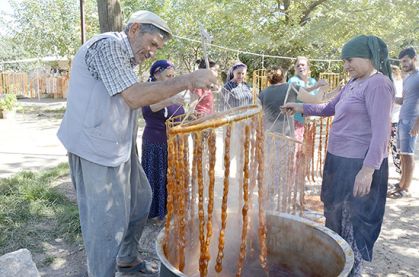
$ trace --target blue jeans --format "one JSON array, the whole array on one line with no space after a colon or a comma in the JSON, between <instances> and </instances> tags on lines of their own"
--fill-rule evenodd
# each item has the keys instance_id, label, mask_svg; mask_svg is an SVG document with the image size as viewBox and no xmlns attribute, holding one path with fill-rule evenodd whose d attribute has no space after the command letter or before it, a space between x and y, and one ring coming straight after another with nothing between
<instances>
[{"instance_id":1,"label":"blue jeans","mask_svg":"<svg viewBox=\"0 0 419 277\"><path fill-rule=\"evenodd\" d=\"M152 195L151 189L140 163L133 144L131 158L126 162L117 167L106 167L88 161L72 153L68 153L71 172L71 177L77 193L77 201L79 209L81 227L87 258L89 276L100 277L115 277L116 262L131 263L137 259L139 241L144 227L147 221Z\"/></svg>"}]
</instances>

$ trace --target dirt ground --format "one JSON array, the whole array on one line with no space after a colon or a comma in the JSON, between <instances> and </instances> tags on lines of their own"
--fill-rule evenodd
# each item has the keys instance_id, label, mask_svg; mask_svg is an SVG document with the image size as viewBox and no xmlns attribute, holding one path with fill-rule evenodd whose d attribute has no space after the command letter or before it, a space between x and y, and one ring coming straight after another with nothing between
<instances>
[{"instance_id":1,"label":"dirt ground","mask_svg":"<svg viewBox=\"0 0 419 277\"><path fill-rule=\"evenodd\" d=\"M364 276L419 276L419 177L419 150L416 154L416 169L412 186L412 196L404 199L388 199L382 230L374 250L374 257L372 263L365 263ZM22 169L35 170L50 167L66 160L65 151L59 143L55 136L60 120L55 117L40 113L32 114L18 115L15 121L0 121L0 132L1 136L0 151L0 178L6 177ZM57 238L53 241L43 242L46 252L42 254L34 254L34 260L42 276L65 276L78 277L87 276L84 250L83 245L67 245L63 238ZM155 251L155 239L162 225L155 222L150 222L145 229L140 245L142 257L158 261ZM75 194L69 176L59 180L55 185L71 199L75 202ZM390 161L390 178L389 183L397 183L398 177ZM52 262L46 266L44 262L47 257L53 257ZM57 105L46 102L46 106Z\"/></svg>"}]
</instances>

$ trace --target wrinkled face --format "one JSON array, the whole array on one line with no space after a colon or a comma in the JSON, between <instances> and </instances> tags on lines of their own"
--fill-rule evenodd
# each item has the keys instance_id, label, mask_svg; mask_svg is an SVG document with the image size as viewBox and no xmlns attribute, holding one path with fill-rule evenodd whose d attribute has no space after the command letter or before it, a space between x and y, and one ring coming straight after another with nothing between
<instances>
[{"instance_id":1,"label":"wrinkled face","mask_svg":"<svg viewBox=\"0 0 419 277\"><path fill-rule=\"evenodd\" d=\"M374 69L374 68L370 59L355 57L347 59L344 60L344 68L349 74L351 78L358 79L364 78L369 76Z\"/></svg>"},{"instance_id":2,"label":"wrinkled face","mask_svg":"<svg viewBox=\"0 0 419 277\"><path fill-rule=\"evenodd\" d=\"M308 61L305 59L299 59L295 65L294 68L297 75L301 77L306 77L308 74L309 70Z\"/></svg>"},{"instance_id":3,"label":"wrinkled face","mask_svg":"<svg viewBox=\"0 0 419 277\"><path fill-rule=\"evenodd\" d=\"M400 59L400 61L401 69L406 73L411 71L415 69L416 57L411 58L407 55L406 55Z\"/></svg>"},{"instance_id":4,"label":"wrinkled face","mask_svg":"<svg viewBox=\"0 0 419 277\"><path fill-rule=\"evenodd\" d=\"M235 83L240 83L244 82L246 76L247 70L247 68L243 67L239 67L233 71L233 81L237 82Z\"/></svg>"},{"instance_id":5,"label":"wrinkled face","mask_svg":"<svg viewBox=\"0 0 419 277\"><path fill-rule=\"evenodd\" d=\"M155 77L157 81L164 81L175 77L175 69L172 67L170 67L160 72L154 74Z\"/></svg>"},{"instance_id":6,"label":"wrinkled face","mask_svg":"<svg viewBox=\"0 0 419 277\"><path fill-rule=\"evenodd\" d=\"M135 59L136 64L139 64L146 60L154 57L158 49L161 49L164 45L163 37L158 33L140 33L141 25L142 24L134 23L130 29L128 33L128 37Z\"/></svg>"}]
</instances>

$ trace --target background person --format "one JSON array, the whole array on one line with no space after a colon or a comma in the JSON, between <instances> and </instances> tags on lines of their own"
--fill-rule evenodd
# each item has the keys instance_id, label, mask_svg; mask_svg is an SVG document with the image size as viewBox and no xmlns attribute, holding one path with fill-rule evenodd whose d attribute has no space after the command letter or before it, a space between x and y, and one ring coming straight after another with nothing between
<instances>
[{"instance_id":1,"label":"background person","mask_svg":"<svg viewBox=\"0 0 419 277\"><path fill-rule=\"evenodd\" d=\"M391 152L394 165L397 173L401 174L401 164L399 150L397 146L397 125L398 125L400 109L401 105L395 102L393 106L393 109L391 121L390 147ZM403 84L403 80L401 75L401 71L399 67L395 65L391 65L393 81L395 86L395 90L396 94L395 95L396 99L402 97ZM399 183L395 185L399 188Z\"/></svg>"},{"instance_id":2,"label":"background person","mask_svg":"<svg viewBox=\"0 0 419 277\"><path fill-rule=\"evenodd\" d=\"M416 52L413 47L409 47L400 52L399 57L401 64L401 68L405 75L403 82L403 95L401 99L399 98L395 100L401 104L398 126L397 137L398 147L400 151L401 163L401 177L399 185L395 190L391 192L389 196L393 198L398 198L409 195L408 191L412 181L415 164L414 157L417 138L419 131L419 72L416 66L417 57Z\"/></svg>"},{"instance_id":3,"label":"background person","mask_svg":"<svg viewBox=\"0 0 419 277\"><path fill-rule=\"evenodd\" d=\"M351 273L354 276L361 276L362 266L362 260L372 261L373 247L379 235L383 221L388 181L388 145L390 133L391 111L395 93L392 81L387 46L379 37L360 35L347 42L342 48L342 58L344 62L344 68L349 74L352 79L343 88L336 98L325 104L308 104L292 103L286 104L284 108L296 112L303 112L305 116L315 115L322 116L335 116L330 131L328 149L324 167L321 195L321 199L324 204L324 213L326 220L326 226L339 234L350 244L354 252L355 263Z\"/></svg>"},{"instance_id":4,"label":"background person","mask_svg":"<svg viewBox=\"0 0 419 277\"><path fill-rule=\"evenodd\" d=\"M295 75L289 79L288 83L294 87L297 94L297 98L296 102L303 103L313 103L315 104L325 102L325 95L328 84L325 80L321 80L318 82L313 78L310 77L310 72L309 61L307 57L300 56L297 57L294 65ZM310 137L312 137L312 132L315 132L316 128L310 128L305 135L305 131L304 118L301 113L296 113L294 116L294 137L298 140L307 142L303 145L299 144L296 145L296 158L300 161L304 161L304 164L300 164L296 169L301 170L305 172L296 174L299 178L298 183L304 183L304 179L307 174L307 169L310 168L310 164L314 162L310 154L306 155L304 153L312 153L313 144L308 142Z\"/></svg>"},{"instance_id":5,"label":"background person","mask_svg":"<svg viewBox=\"0 0 419 277\"><path fill-rule=\"evenodd\" d=\"M227 79L223 89L221 91L224 102L224 110L236 107L252 104L253 102L253 95L251 89L245 81L247 72L247 67L244 63L238 62L233 65L229 70L227 74Z\"/></svg>"},{"instance_id":6,"label":"background person","mask_svg":"<svg viewBox=\"0 0 419 277\"><path fill-rule=\"evenodd\" d=\"M289 136L294 133L294 128L293 119L289 125L286 119L287 119L287 114L280 115L280 107L285 103L285 99L288 102L296 102L297 98L297 94L293 89L288 92L289 84L285 82L285 77L283 71L279 68L274 68L267 71L267 78L269 86L260 92L259 97L263 108L265 124L265 131L269 130L275 132L279 132Z\"/></svg>"},{"instance_id":7,"label":"background person","mask_svg":"<svg viewBox=\"0 0 419 277\"><path fill-rule=\"evenodd\" d=\"M159 269L150 262L140 260L138 256L138 243L148 216L151 200L151 189L138 158L136 145L137 131L138 108L156 103L187 89L202 87L206 88L217 82L217 74L209 70L200 70L161 82L140 83L134 70L136 66L147 59L152 58L171 36L171 31L165 22L155 14L148 11L138 11L131 16L124 31L104 33L93 37L80 48L73 59L68 91L67 106L65 114L58 132L58 137L67 150L72 181L76 189L82 234L86 252L89 277L115 277L115 270L129 272L156 273Z\"/></svg>"},{"instance_id":8,"label":"background person","mask_svg":"<svg viewBox=\"0 0 419 277\"><path fill-rule=\"evenodd\" d=\"M192 91L192 94L196 96L196 100L200 101L196 104L195 108L195 114L199 117L205 116L213 113L214 111L214 98L213 91L210 89L203 89L197 88ZM206 68L206 64L205 59L201 59L196 61L198 65L198 69L204 69ZM210 69L216 72L217 72L219 67L214 61L210 60L209 61L209 65Z\"/></svg>"},{"instance_id":9,"label":"background person","mask_svg":"<svg viewBox=\"0 0 419 277\"><path fill-rule=\"evenodd\" d=\"M294 64L295 75L288 80L288 83L293 84L300 88L305 88L310 94L315 95L320 91L316 90L321 86L328 84L323 83L317 84L317 82L314 78L310 77L310 67L308 58L303 56L298 56ZM294 115L295 125L295 135L298 140L303 141L304 135L304 118L301 113L297 113ZM298 100L297 102L303 102Z\"/></svg>"},{"instance_id":10,"label":"background person","mask_svg":"<svg viewBox=\"0 0 419 277\"><path fill-rule=\"evenodd\" d=\"M142 107L142 114L145 121L145 125L142 137L142 148L141 163L151 187L153 194L150 210L148 217L153 218L163 219L167 213L166 203L167 205L167 174L168 156L167 147L166 120L174 116L177 116L186 113L182 107L183 101L183 97L178 94L163 101L149 106ZM165 81L175 77L175 70L174 66L170 61L164 60L159 60L154 62L150 69L149 82L161 81Z\"/></svg>"}]
</instances>

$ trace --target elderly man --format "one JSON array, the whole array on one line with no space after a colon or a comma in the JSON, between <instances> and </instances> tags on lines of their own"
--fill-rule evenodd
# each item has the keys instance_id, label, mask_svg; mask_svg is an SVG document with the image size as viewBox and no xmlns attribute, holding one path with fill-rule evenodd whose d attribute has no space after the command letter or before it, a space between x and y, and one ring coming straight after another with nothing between
<instances>
[{"instance_id":1,"label":"elderly man","mask_svg":"<svg viewBox=\"0 0 419 277\"><path fill-rule=\"evenodd\" d=\"M417 56L413 47L409 47L401 51L399 57L402 71L406 74L403 83L403 91L402 98L396 98L397 103L401 104L397 134L397 141L400 152L401 164L401 179L399 184L395 186L395 189L389 193L389 197L394 198L399 198L410 195L408 191L411 184L415 165L414 157L415 153L415 146L419 131L419 72L416 66Z\"/></svg>"},{"instance_id":2,"label":"elderly man","mask_svg":"<svg viewBox=\"0 0 419 277\"><path fill-rule=\"evenodd\" d=\"M108 277L115 275L115 270L129 272L155 273L158 269L149 262L140 260L137 256L139 240L148 216L152 193L147 179L139 162L136 147L138 108L155 103L172 96L186 89L207 88L216 83L216 74L210 70L200 70L162 82L139 83L133 68L137 65L154 56L157 50L162 48L167 40L171 38L171 31L165 22L156 14L146 11L138 11L131 16L124 31L119 33L106 33L95 36L84 44L79 50L73 60L68 95L67 109L58 132L59 138L68 151L72 180L76 190L82 232L87 258L89 276Z\"/></svg>"}]
</instances>

